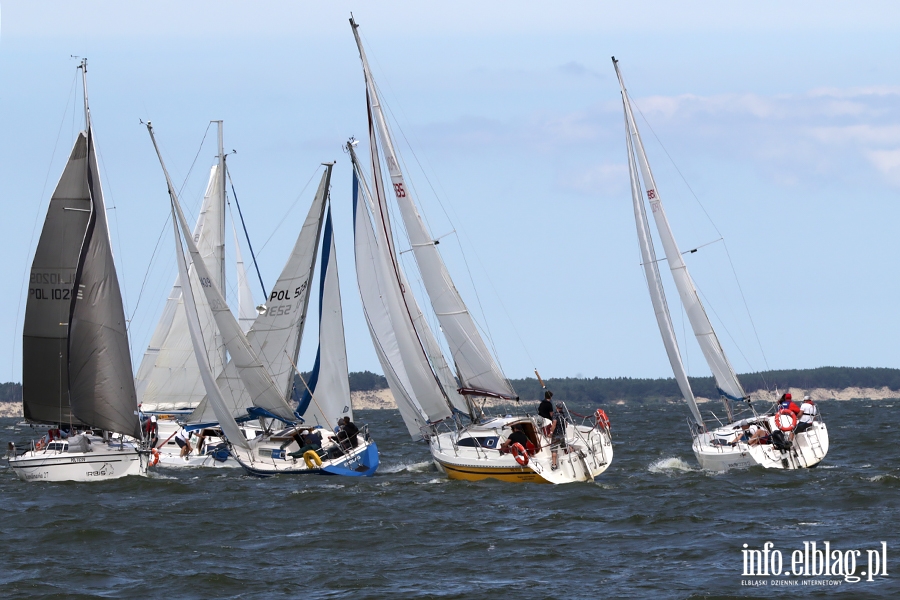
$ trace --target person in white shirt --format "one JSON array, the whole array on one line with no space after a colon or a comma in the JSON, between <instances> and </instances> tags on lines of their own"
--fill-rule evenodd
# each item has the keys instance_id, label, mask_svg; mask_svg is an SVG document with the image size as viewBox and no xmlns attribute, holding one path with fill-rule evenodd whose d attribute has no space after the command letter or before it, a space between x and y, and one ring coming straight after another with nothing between
<instances>
[{"instance_id":1,"label":"person in white shirt","mask_svg":"<svg viewBox=\"0 0 900 600\"><path fill-rule=\"evenodd\" d=\"M182 426L175 435L175 440L180 449L180 456L183 457L189 456L193 449L190 443L190 435Z\"/></svg>"},{"instance_id":2,"label":"person in white shirt","mask_svg":"<svg viewBox=\"0 0 900 600\"><path fill-rule=\"evenodd\" d=\"M793 439L794 435L798 434L812 427L815 419L818 414L818 409L807 394L804 398L801 408L799 422L792 433L790 439Z\"/></svg>"},{"instance_id":3,"label":"person in white shirt","mask_svg":"<svg viewBox=\"0 0 900 600\"><path fill-rule=\"evenodd\" d=\"M751 446L755 446L766 442L768 435L767 431L763 428L755 424L745 424L742 425L742 433L735 437L735 439L729 444L733 446L740 442L744 442Z\"/></svg>"}]
</instances>

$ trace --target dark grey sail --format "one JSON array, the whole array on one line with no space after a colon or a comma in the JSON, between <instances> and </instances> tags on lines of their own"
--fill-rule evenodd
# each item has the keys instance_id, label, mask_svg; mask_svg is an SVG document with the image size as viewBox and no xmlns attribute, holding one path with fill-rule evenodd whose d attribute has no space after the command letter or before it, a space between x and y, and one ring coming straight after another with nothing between
<instances>
[{"instance_id":1,"label":"dark grey sail","mask_svg":"<svg viewBox=\"0 0 900 600\"><path fill-rule=\"evenodd\" d=\"M91 204L88 223L79 257L69 321L69 394L73 413L76 417L92 426L140 438L140 423L136 413L137 405L126 327L126 322L119 284L114 263L91 128L88 124L87 133L88 167L86 171L87 187Z\"/></svg>"},{"instance_id":2,"label":"dark grey sail","mask_svg":"<svg viewBox=\"0 0 900 600\"><path fill-rule=\"evenodd\" d=\"M91 206L87 180L87 137L82 132L77 139L62 175L52 196L32 264L23 330L23 405L25 418L34 422L73 424L81 423L71 414L68 391L68 323L78 259L90 216Z\"/></svg>"}]
</instances>

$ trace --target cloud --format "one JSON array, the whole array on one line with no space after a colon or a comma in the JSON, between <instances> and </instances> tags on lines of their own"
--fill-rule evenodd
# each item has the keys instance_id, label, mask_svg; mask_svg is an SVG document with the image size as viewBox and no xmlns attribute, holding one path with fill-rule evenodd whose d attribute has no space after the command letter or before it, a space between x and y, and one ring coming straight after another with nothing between
<instances>
[{"instance_id":1,"label":"cloud","mask_svg":"<svg viewBox=\"0 0 900 600\"><path fill-rule=\"evenodd\" d=\"M627 188L628 176L628 166L624 163L600 163L586 168L568 169L559 174L557 184L561 188L591 196L604 195L612 196L621 194Z\"/></svg>"},{"instance_id":2,"label":"cloud","mask_svg":"<svg viewBox=\"0 0 900 600\"><path fill-rule=\"evenodd\" d=\"M900 150L879 150L877 151L871 151L867 153L868 158L876 168L888 181L894 185L900 186Z\"/></svg>"}]
</instances>

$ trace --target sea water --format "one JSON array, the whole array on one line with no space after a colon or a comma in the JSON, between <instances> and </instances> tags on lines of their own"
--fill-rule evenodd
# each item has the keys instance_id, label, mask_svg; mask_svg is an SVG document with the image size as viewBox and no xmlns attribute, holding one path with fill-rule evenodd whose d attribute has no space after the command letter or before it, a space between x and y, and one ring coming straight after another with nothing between
<instances>
[{"instance_id":1,"label":"sea water","mask_svg":"<svg viewBox=\"0 0 900 600\"><path fill-rule=\"evenodd\" d=\"M376 477L353 479L319 476L285 476L264 480L247 476L240 469L153 469L150 476L95 483L24 483L3 463L0 472L0 596L14 598L493 598L684 598L793 597L900 598L900 461L900 407L889 401L820 402L831 439L830 452L819 468L799 471L766 471L760 468L717 474L701 471L691 451L686 408L679 404L604 406L612 421L616 457L610 469L594 482L560 486L450 481L434 469L426 444L411 441L397 411L357 411L355 422L368 423L381 451L381 466ZM843 563L854 557L854 576L803 574L803 550L827 542ZM23 442L34 437L29 428L15 427L16 419L0 419L0 442ZM872 551L883 551L887 566L864 576ZM790 570L800 551L799 576ZM591 407L571 407L588 415Z\"/></svg>"}]
</instances>

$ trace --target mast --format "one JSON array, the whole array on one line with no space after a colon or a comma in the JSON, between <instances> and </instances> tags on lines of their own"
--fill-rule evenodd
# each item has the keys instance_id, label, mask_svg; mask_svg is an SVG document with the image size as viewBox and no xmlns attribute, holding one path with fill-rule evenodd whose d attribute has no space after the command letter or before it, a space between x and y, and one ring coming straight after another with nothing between
<instances>
[{"instance_id":1,"label":"mast","mask_svg":"<svg viewBox=\"0 0 900 600\"><path fill-rule=\"evenodd\" d=\"M633 143L633 148L661 242L663 246L668 264L695 336L716 381L717 387L729 416L729 420L733 420L731 407L728 401L739 401L747 399L747 395L728 360L701 301L670 227L642 142L631 107L630 100L617 61L612 58L621 89L629 135Z\"/></svg>"},{"instance_id":2,"label":"mast","mask_svg":"<svg viewBox=\"0 0 900 600\"><path fill-rule=\"evenodd\" d=\"M225 164L226 156L224 151L223 130L223 120L216 120L217 128L218 169L216 174L217 178L219 196L218 201L218 213L216 221L209 225L216 228L216 246L214 250L214 257L217 270L217 284L220 290L225 294L226 286L225 241L226 185L225 187L226 168ZM220 356L221 365L226 365L227 355L221 332L217 328L215 340L217 351Z\"/></svg>"}]
</instances>

